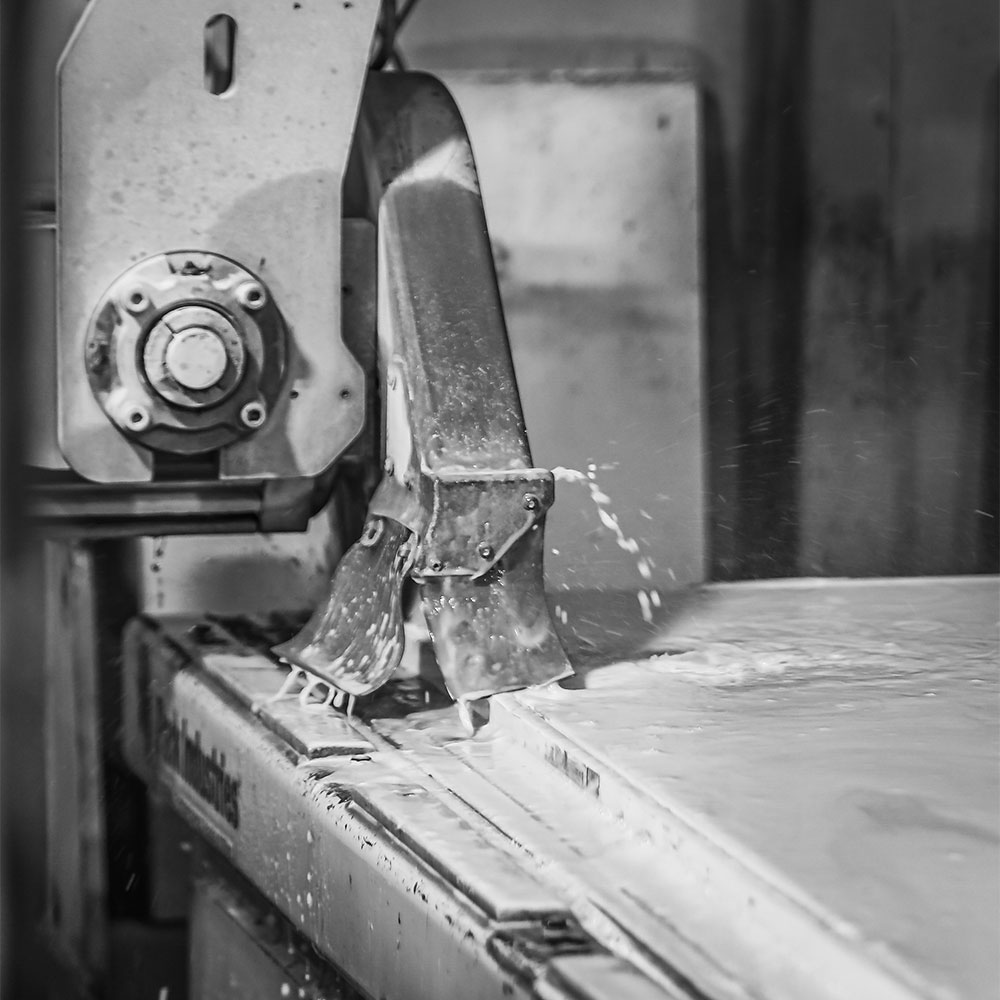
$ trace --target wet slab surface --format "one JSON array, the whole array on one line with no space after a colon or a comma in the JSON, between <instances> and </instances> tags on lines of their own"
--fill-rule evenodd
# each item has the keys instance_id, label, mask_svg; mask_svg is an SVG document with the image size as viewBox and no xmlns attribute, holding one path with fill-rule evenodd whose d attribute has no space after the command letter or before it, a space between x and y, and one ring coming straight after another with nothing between
<instances>
[{"instance_id":1,"label":"wet slab surface","mask_svg":"<svg viewBox=\"0 0 1000 1000\"><path fill-rule=\"evenodd\" d=\"M516 699L571 745L602 762L643 794L689 817L708 836L718 833L744 862L814 912L840 936L929 995L992 1000L1000 987L1000 691L998 683L998 580L972 577L959 579L725 585L666 596L658 628L642 630L633 602L620 594L559 595L577 675L565 689L522 693Z\"/></svg>"}]
</instances>

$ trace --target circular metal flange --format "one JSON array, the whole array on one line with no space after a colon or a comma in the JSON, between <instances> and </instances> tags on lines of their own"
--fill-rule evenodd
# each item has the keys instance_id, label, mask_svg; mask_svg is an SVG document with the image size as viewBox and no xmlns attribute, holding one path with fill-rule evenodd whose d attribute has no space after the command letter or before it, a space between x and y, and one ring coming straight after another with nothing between
<instances>
[{"instance_id":1,"label":"circular metal flange","mask_svg":"<svg viewBox=\"0 0 1000 1000\"><path fill-rule=\"evenodd\" d=\"M103 295L87 328L84 363L91 388L107 415L126 436L152 449L184 455L216 450L263 427L278 398L286 367L286 328L272 296L258 277L236 262L216 254L196 250L155 255L128 268Z\"/></svg>"}]
</instances>

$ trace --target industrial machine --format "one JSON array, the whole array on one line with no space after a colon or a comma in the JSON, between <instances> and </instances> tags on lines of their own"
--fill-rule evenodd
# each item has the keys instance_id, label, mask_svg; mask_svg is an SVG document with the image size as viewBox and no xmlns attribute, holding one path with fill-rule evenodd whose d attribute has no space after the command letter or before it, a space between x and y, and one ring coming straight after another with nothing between
<instances>
[{"instance_id":1,"label":"industrial machine","mask_svg":"<svg viewBox=\"0 0 1000 1000\"><path fill-rule=\"evenodd\" d=\"M736 737L735 687L788 746L798 725L843 734L823 713L836 700L790 683L785 717L751 681L778 687L798 664L815 665L802 639L810 632L832 662L864 658L843 636L879 634L869 589L793 585L634 594L560 595L559 622L575 607L574 629L557 632L542 578L546 517L555 500L554 474L532 462L472 150L457 106L440 80L403 69L393 38L412 6L368 0L235 0L224 9L196 0L154 6L130 0L91 0L60 60L56 212L31 220L33 245L55 251L55 275L36 283L36 317L55 303L54 336L34 342L29 502L45 542L49 921L54 948L79 974L80 995L216 998L714 998L899 998L952 996L879 939L868 905L844 920L835 878L804 891L777 866L808 854L796 838L802 815L771 805L771 743ZM320 510L330 515L340 548L326 598L315 608L248 614L140 614L107 637L105 605L125 589L116 561L141 536L301 532ZM925 606L966 631L941 641L938 660L992 648L982 625L996 582L972 581L951 605L936 590ZM882 657L918 658L902 608L920 604L912 591L893 608ZM927 810L860 796L860 812L919 827ZM753 776L762 777L729 834L713 825ZM104 924L110 895L131 920L113 941ZM976 819L933 825L982 842ZM649 115L659 143L670 128L669 114ZM923 688L892 659L892 682ZM795 744L789 788L808 748ZM683 798L684 764L699 794ZM638 545L616 528L618 541L634 558Z\"/></svg>"},{"instance_id":2,"label":"industrial machine","mask_svg":"<svg viewBox=\"0 0 1000 1000\"><path fill-rule=\"evenodd\" d=\"M474 705L500 692L565 678L572 672L554 628L542 580L544 518L555 497L552 472L532 465L470 142L453 99L436 78L380 67L397 57L392 35L405 13L377 1L230 4L224 13L188 0L157 10L154 24L131 0L94 0L84 12L58 64L58 185L54 223L34 219L34 240L56 238L55 288L38 279L35 298L55 292L55 339L33 343L36 397L28 485L31 518L44 534L74 546L91 539L302 530L320 508L332 504L345 549L327 597L309 620L269 631L262 680L235 721L213 703L240 696L227 679L200 689L189 705L146 621L135 624L123 653L123 756L153 789L162 781L178 793L174 808L243 875L231 870L195 896L193 918L199 950L224 935L209 899L314 898L297 865L280 891L255 853L276 846L255 827L276 820L269 798L297 787L301 770L274 772L250 757L279 731L287 746L271 764L303 751L302 759L362 761L370 742L349 722L358 696L370 695L394 676L405 649L408 616L427 624L436 680L424 695L457 700L464 728L474 730ZM530 942L552 938L575 951L580 936L548 907L512 912ZM191 952L195 996L243 995ZM320 925L287 914L326 959L323 900L346 913L334 895L315 888ZM184 639L215 646L232 633L220 621L184 624ZM367 993L375 990L374 967L342 963L346 976ZM399 996L413 995L405 963L388 978ZM342 831L316 831L317 850L336 848ZM506 994L511 971L488 974Z\"/></svg>"},{"instance_id":3,"label":"industrial machine","mask_svg":"<svg viewBox=\"0 0 1000 1000\"><path fill-rule=\"evenodd\" d=\"M550 621L542 584L542 525L553 498L552 474L532 467L473 160L459 113L441 84L421 74L366 72L379 4L303 5L204 17L204 4L175 5L151 32L135 22L132 5L103 0L89 7L61 61L58 226L58 452L68 469L38 486L40 519L99 534L302 528L340 478L354 507L367 510L363 533L340 563L327 604L281 654L352 699L384 684L403 656L403 582L414 579L448 688L461 703L566 675L570 669Z\"/></svg>"}]
</instances>

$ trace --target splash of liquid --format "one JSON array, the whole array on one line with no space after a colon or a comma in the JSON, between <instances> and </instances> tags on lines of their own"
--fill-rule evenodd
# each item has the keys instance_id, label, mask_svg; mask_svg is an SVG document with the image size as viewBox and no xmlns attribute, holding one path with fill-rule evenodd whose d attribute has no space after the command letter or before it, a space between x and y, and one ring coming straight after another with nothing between
<instances>
[{"instance_id":1,"label":"splash of liquid","mask_svg":"<svg viewBox=\"0 0 1000 1000\"><path fill-rule=\"evenodd\" d=\"M580 483L587 487L591 498L595 505L598 518L603 526L612 533L619 547L628 554L637 557L636 565L639 576L647 582L652 580L654 564L651 559L641 553L639 542L634 538L625 534L615 513L610 510L611 499L599 486L596 480L597 465L590 462L586 473L581 471L564 467L557 467L551 470L557 482ZM637 598L644 621L651 624L654 618L653 609L661 607L661 598L657 589L640 587L637 593Z\"/></svg>"}]
</instances>

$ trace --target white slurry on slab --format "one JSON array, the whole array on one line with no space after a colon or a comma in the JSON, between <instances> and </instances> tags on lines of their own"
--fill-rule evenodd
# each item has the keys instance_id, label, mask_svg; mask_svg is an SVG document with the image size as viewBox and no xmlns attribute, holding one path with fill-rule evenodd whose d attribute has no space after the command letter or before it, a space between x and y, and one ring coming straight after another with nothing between
<instances>
[{"instance_id":1,"label":"white slurry on slab","mask_svg":"<svg viewBox=\"0 0 1000 1000\"><path fill-rule=\"evenodd\" d=\"M669 651L593 669L567 698L551 699L536 691L518 696L568 739L609 764L650 796L701 817L838 918L836 929L889 969L904 968L927 985L925 996L994 1000L1000 972L996 943L1000 936L1000 644L997 629L998 590L996 578L724 585L704 588L672 609L669 623L652 644ZM589 615L600 617L599 594Z\"/></svg>"}]
</instances>

